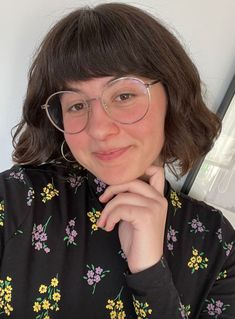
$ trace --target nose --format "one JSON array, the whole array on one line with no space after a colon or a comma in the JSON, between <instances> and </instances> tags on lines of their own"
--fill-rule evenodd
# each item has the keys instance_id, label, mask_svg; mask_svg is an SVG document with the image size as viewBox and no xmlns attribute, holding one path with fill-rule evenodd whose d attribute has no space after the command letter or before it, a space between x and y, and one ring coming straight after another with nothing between
<instances>
[{"instance_id":1,"label":"nose","mask_svg":"<svg viewBox=\"0 0 235 319\"><path fill-rule=\"evenodd\" d=\"M88 123L86 129L87 133L92 137L98 140L105 140L114 135L118 134L120 129L117 123L109 117L104 108L100 99L101 98L95 98L97 99L92 99L92 101L90 101L90 109Z\"/></svg>"}]
</instances>

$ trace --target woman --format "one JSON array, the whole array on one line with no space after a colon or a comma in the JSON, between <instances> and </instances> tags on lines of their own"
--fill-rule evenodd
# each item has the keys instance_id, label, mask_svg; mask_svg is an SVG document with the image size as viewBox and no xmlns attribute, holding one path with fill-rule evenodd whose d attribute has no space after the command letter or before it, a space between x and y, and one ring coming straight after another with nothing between
<instances>
[{"instance_id":1,"label":"woman","mask_svg":"<svg viewBox=\"0 0 235 319\"><path fill-rule=\"evenodd\" d=\"M48 34L39 49L31 68L22 119L14 136L15 150L13 157L17 165L1 174L0 185L1 219L1 281L0 304L1 314L16 318L163 318L235 318L235 268L234 231L228 221L215 209L181 194L177 194L164 179L164 165L168 165L176 175L184 175L199 158L208 152L220 130L220 120L207 109L202 100L199 74L175 37L150 15L134 7L123 4L109 3L90 8L86 7L76 10L57 23Z\"/></svg>"}]
</instances>

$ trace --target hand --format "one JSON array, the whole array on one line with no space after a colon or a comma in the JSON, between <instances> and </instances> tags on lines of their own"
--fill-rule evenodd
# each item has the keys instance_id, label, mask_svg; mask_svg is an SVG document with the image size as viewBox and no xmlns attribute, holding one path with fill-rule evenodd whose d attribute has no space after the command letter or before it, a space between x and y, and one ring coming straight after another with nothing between
<instances>
[{"instance_id":1,"label":"hand","mask_svg":"<svg viewBox=\"0 0 235 319\"><path fill-rule=\"evenodd\" d=\"M159 261L163 254L163 246L165 226L167 211L167 201L164 197L164 171L162 167L151 166L145 172L149 179L149 184L141 180L137 179L130 182L118 185L109 186L100 197L100 201L104 203L108 202L102 213L97 225L103 228L107 231L112 231L119 221L119 237L122 248L127 258L129 268L132 273L135 273L151 267Z\"/></svg>"}]
</instances>

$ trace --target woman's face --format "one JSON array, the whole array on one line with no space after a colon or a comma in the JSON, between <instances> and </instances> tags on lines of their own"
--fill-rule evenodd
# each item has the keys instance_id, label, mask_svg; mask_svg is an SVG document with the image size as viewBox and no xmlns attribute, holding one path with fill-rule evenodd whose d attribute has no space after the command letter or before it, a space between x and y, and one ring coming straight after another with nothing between
<instances>
[{"instance_id":1,"label":"woman's face","mask_svg":"<svg viewBox=\"0 0 235 319\"><path fill-rule=\"evenodd\" d=\"M65 134L66 141L73 155L78 162L101 180L110 185L125 183L143 175L145 171L151 164L162 165L160 155L164 142L164 125L166 113L167 101L165 90L160 82L151 86L150 91L151 98L148 112L144 118L133 124L121 124L113 120L107 115L102 106L100 100L92 100L92 109L87 126L82 132L73 135ZM70 88L81 91L89 98L100 97L104 86L114 77L102 77L88 80L68 83ZM138 77L146 83L152 82L148 79Z\"/></svg>"}]
</instances>

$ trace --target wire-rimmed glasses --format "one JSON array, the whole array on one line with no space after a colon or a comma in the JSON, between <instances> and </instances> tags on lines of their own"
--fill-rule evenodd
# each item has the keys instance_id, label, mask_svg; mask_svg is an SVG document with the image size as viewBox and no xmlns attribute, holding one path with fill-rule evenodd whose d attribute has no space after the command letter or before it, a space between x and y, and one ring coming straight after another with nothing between
<instances>
[{"instance_id":1,"label":"wire-rimmed glasses","mask_svg":"<svg viewBox=\"0 0 235 319\"><path fill-rule=\"evenodd\" d=\"M59 91L49 96L42 108L46 110L46 114L53 125L59 130L67 134L76 134L84 130L88 122L91 110L91 102L94 100L100 100L103 107L108 116L113 120L121 124L133 124L143 119L149 110L150 100L150 86L159 82L159 80L155 80L149 83L146 83L140 79L132 77L122 77L108 82L104 87L100 98L89 98L80 91Z\"/></svg>"}]
</instances>

